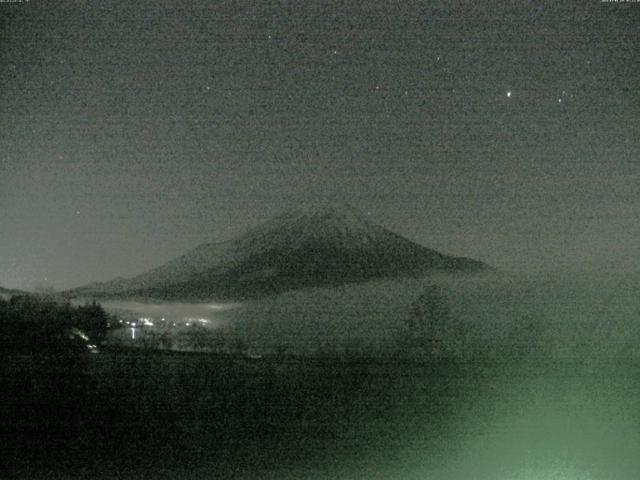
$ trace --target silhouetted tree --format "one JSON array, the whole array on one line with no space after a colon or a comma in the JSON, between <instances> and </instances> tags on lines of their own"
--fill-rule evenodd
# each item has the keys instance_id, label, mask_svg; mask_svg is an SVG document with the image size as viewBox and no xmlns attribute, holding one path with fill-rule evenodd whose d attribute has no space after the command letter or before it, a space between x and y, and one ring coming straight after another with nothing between
<instances>
[{"instance_id":1,"label":"silhouetted tree","mask_svg":"<svg viewBox=\"0 0 640 480\"><path fill-rule=\"evenodd\" d=\"M8 301L1 301L0 306L0 328L3 333L3 343L12 343L14 348L36 351L52 350L61 352L67 349L74 350L78 339L82 339L85 334L91 343L100 344L105 337L109 326L110 318L100 305L93 303L78 307L74 307L68 302L61 302L52 297L40 295L22 295L13 297ZM72 329L79 333L73 333Z\"/></svg>"},{"instance_id":2,"label":"silhouetted tree","mask_svg":"<svg viewBox=\"0 0 640 480\"><path fill-rule=\"evenodd\" d=\"M27 442L32 438L57 438L63 445L66 439L76 438L83 431L82 424L86 419L83 412L88 412L94 386L89 371L89 353L87 336L83 329L95 325L95 320L103 310L96 305L84 310L75 308L67 302L61 302L52 297L40 295L13 296L9 301L0 301L0 347L11 368L0 372L3 393L12 403L1 405L10 413L3 418L26 418L38 428L38 437L23 431L19 421L9 425L8 430L13 432L13 436Z\"/></svg>"},{"instance_id":3,"label":"silhouetted tree","mask_svg":"<svg viewBox=\"0 0 640 480\"><path fill-rule=\"evenodd\" d=\"M110 320L109 315L103 310L101 306L94 302L78 307L73 314L73 322L75 326L86 333L93 343L99 344L104 340L109 326Z\"/></svg>"},{"instance_id":4,"label":"silhouetted tree","mask_svg":"<svg viewBox=\"0 0 640 480\"><path fill-rule=\"evenodd\" d=\"M408 353L442 354L444 347L443 343L451 314L448 300L442 288L432 283L425 290L410 306L405 321L404 329L401 334L401 348L410 349Z\"/></svg>"}]
</instances>

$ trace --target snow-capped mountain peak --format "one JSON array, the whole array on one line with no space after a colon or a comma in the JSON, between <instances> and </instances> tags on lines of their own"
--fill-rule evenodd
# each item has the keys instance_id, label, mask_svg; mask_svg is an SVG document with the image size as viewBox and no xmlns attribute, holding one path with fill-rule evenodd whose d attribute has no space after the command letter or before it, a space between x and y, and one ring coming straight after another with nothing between
<instances>
[{"instance_id":1,"label":"snow-capped mountain peak","mask_svg":"<svg viewBox=\"0 0 640 480\"><path fill-rule=\"evenodd\" d=\"M434 271L458 271L475 272L488 268L485 264L474 260L447 256L411 241L369 221L352 207L321 203L302 206L272 219L227 242L202 244L189 252L159 267L132 278L78 289L79 295L106 296L142 296L180 299L185 298L242 298L273 293L296 288L363 281L372 278L423 274Z\"/></svg>"}]
</instances>

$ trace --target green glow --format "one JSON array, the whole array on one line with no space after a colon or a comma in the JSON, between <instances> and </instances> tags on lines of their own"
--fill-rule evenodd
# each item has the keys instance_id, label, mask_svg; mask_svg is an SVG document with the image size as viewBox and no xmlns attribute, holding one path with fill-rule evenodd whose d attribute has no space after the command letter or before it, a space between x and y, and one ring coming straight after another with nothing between
<instances>
[{"instance_id":1,"label":"green glow","mask_svg":"<svg viewBox=\"0 0 640 480\"><path fill-rule=\"evenodd\" d=\"M640 387L637 375L625 369L598 367L585 372L577 372L571 368L549 367L543 372L529 372L528 376L518 369L489 372L490 382L481 395L455 399L457 410L452 423L433 441L427 437L436 432L432 425L424 425L403 453L403 460L412 472L403 477L449 480L578 480L635 479L640 468L640 438L638 402Z\"/></svg>"},{"instance_id":2,"label":"green glow","mask_svg":"<svg viewBox=\"0 0 640 480\"><path fill-rule=\"evenodd\" d=\"M534 467L526 468L508 475L498 480L590 480L595 478L589 474L574 468L568 467L538 466L540 467Z\"/></svg>"}]
</instances>

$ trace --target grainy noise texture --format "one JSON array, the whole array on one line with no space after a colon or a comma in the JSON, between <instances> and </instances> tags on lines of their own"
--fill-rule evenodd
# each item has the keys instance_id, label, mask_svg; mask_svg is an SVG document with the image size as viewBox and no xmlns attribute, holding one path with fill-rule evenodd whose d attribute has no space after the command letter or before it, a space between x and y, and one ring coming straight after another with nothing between
<instances>
[{"instance_id":1,"label":"grainy noise texture","mask_svg":"<svg viewBox=\"0 0 640 480\"><path fill-rule=\"evenodd\" d=\"M557 0L291 0L0 0L0 477L20 479L229 479L637 480L640 469L640 183L638 167L640 156L640 1Z\"/></svg>"},{"instance_id":2,"label":"grainy noise texture","mask_svg":"<svg viewBox=\"0 0 640 480\"><path fill-rule=\"evenodd\" d=\"M179 5L166 1L40 1L0 2L2 49L0 57L0 224L0 285L15 288L68 288L143 272L203 243L225 241L301 203L328 200L349 204L411 240L447 254L469 256L503 269L527 270L556 269L589 270L638 269L638 247L639 65L636 41L640 8L635 3L488 1L484 2L194 1Z\"/></svg>"}]
</instances>

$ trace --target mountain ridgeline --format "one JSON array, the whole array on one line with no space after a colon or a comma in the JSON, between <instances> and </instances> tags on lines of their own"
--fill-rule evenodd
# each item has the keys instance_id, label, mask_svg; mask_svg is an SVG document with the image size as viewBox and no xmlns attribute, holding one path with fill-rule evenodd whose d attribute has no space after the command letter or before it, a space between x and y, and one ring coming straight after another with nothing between
<instances>
[{"instance_id":1,"label":"mountain ridgeline","mask_svg":"<svg viewBox=\"0 0 640 480\"><path fill-rule=\"evenodd\" d=\"M118 278L108 282L92 284L73 290L72 295L85 297L108 298L142 297L172 300L239 300L268 295L301 288L335 285L365 281L370 279L420 275L438 272L476 273L491 269L488 265L473 259L448 256L420 245L369 221L349 207L339 208L325 205L286 213L249 231L245 234L228 242L202 244L191 251L159 267L129 279Z\"/></svg>"}]
</instances>

